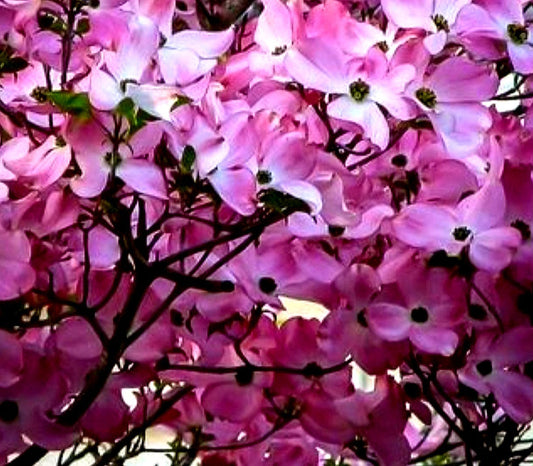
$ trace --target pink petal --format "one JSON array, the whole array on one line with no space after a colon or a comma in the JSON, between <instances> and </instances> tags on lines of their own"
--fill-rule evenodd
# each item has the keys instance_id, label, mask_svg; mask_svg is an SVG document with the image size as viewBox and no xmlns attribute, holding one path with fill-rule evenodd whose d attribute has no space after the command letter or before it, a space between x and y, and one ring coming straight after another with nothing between
<instances>
[{"instance_id":1,"label":"pink petal","mask_svg":"<svg viewBox=\"0 0 533 466\"><path fill-rule=\"evenodd\" d=\"M99 269L108 269L113 267L120 257L120 249L117 237L102 226L97 226L89 231L88 245L90 262L91 267Z\"/></svg>"},{"instance_id":2,"label":"pink petal","mask_svg":"<svg viewBox=\"0 0 533 466\"><path fill-rule=\"evenodd\" d=\"M3 143L0 147L0 159L2 162L0 166L0 173L2 177L0 179L5 180L12 180L16 178L14 174L9 169L9 161L13 161L15 163L19 160L27 155L30 151L30 140L26 137L15 137ZM17 166L15 164L14 168L16 173Z\"/></svg>"},{"instance_id":3,"label":"pink petal","mask_svg":"<svg viewBox=\"0 0 533 466\"><path fill-rule=\"evenodd\" d=\"M518 247L522 241L520 233L515 229L511 227L501 227L485 231L479 234L475 235L469 249L469 257L473 264L480 269L495 273L500 271L509 265L514 254L514 249Z\"/></svg>"},{"instance_id":4,"label":"pink petal","mask_svg":"<svg viewBox=\"0 0 533 466\"><path fill-rule=\"evenodd\" d=\"M329 104L327 109L328 115L335 118L356 123L361 126L364 131L364 136L368 138L380 148L384 150L389 141L389 127L385 118L376 103L369 101L358 102L345 94Z\"/></svg>"},{"instance_id":5,"label":"pink petal","mask_svg":"<svg viewBox=\"0 0 533 466\"><path fill-rule=\"evenodd\" d=\"M454 23L460 10L466 5L470 4L472 0L435 0L434 7L434 14L441 14L448 22L450 26Z\"/></svg>"},{"instance_id":6,"label":"pink petal","mask_svg":"<svg viewBox=\"0 0 533 466\"><path fill-rule=\"evenodd\" d=\"M533 381L524 375L509 371L498 371L491 374L489 384L500 406L514 421L520 424L528 424L533 418Z\"/></svg>"},{"instance_id":7,"label":"pink petal","mask_svg":"<svg viewBox=\"0 0 533 466\"><path fill-rule=\"evenodd\" d=\"M467 157L477 150L484 140L484 135L492 124L492 118L488 109L481 104L475 103L444 103L438 104L438 113L430 112L428 115L434 127L442 138L450 157L457 158Z\"/></svg>"},{"instance_id":8,"label":"pink petal","mask_svg":"<svg viewBox=\"0 0 533 466\"><path fill-rule=\"evenodd\" d=\"M446 43L447 39L447 33L444 31L438 31L437 33L431 34L425 37L423 41L424 45L430 54L434 55L440 52L444 47Z\"/></svg>"},{"instance_id":9,"label":"pink petal","mask_svg":"<svg viewBox=\"0 0 533 466\"><path fill-rule=\"evenodd\" d=\"M501 34L505 28L500 27L493 17L488 13L486 9L476 4L470 4L462 8L457 17L456 26L461 35L472 35L474 44L476 35L483 36L495 39L498 38L502 38Z\"/></svg>"},{"instance_id":10,"label":"pink petal","mask_svg":"<svg viewBox=\"0 0 533 466\"><path fill-rule=\"evenodd\" d=\"M280 190L289 194L307 203L311 209L311 214L316 215L322 208L322 198L319 190L313 185L305 181L297 180L287 180L283 182L273 185Z\"/></svg>"},{"instance_id":11,"label":"pink petal","mask_svg":"<svg viewBox=\"0 0 533 466\"><path fill-rule=\"evenodd\" d=\"M194 51L199 57L206 58L216 58L226 52L233 42L234 34L233 28L229 28L225 30L216 32L206 31L201 31L189 30L181 31L175 34L165 43L165 47L180 49L188 49Z\"/></svg>"},{"instance_id":12,"label":"pink petal","mask_svg":"<svg viewBox=\"0 0 533 466\"><path fill-rule=\"evenodd\" d=\"M516 44L511 41L509 41L507 46L508 50L509 58L510 58L514 68L518 73L527 74L533 73L533 48L530 43L520 44ZM530 28L529 33L530 38L533 32Z\"/></svg>"},{"instance_id":13,"label":"pink petal","mask_svg":"<svg viewBox=\"0 0 533 466\"><path fill-rule=\"evenodd\" d=\"M99 357L103 348L101 342L88 323L83 319L79 317L74 317L62 321L54 334L57 348L75 359L91 359Z\"/></svg>"},{"instance_id":14,"label":"pink petal","mask_svg":"<svg viewBox=\"0 0 533 466\"><path fill-rule=\"evenodd\" d=\"M311 278L321 283L329 284L341 273L344 267L331 256L324 251L320 246L310 243L298 242L293 245L292 250L293 256L299 268Z\"/></svg>"},{"instance_id":15,"label":"pink petal","mask_svg":"<svg viewBox=\"0 0 533 466\"><path fill-rule=\"evenodd\" d=\"M168 324L164 323L156 322L149 330L144 332L126 351L124 354L125 359L143 363L153 363L161 359L169 351L173 348L175 336L173 330Z\"/></svg>"},{"instance_id":16,"label":"pink petal","mask_svg":"<svg viewBox=\"0 0 533 466\"><path fill-rule=\"evenodd\" d=\"M94 107L99 110L111 110L117 106L124 97L124 94L120 88L119 82L118 82L109 74L95 67L91 72L89 90L89 99Z\"/></svg>"},{"instance_id":17,"label":"pink petal","mask_svg":"<svg viewBox=\"0 0 533 466\"><path fill-rule=\"evenodd\" d=\"M221 197L232 209L241 214L247 216L253 214L257 208L255 199L256 189L256 184L254 175L247 168L237 168L233 169L226 169L216 170L208 177L214 188Z\"/></svg>"},{"instance_id":18,"label":"pink petal","mask_svg":"<svg viewBox=\"0 0 533 466\"><path fill-rule=\"evenodd\" d=\"M52 450L61 450L70 447L79 434L74 428L63 426L56 422L44 412L44 409L40 409L34 408L28 415L31 419L31 423L28 427L27 436L35 443L45 448Z\"/></svg>"},{"instance_id":19,"label":"pink petal","mask_svg":"<svg viewBox=\"0 0 533 466\"><path fill-rule=\"evenodd\" d=\"M456 333L451 330L445 328L420 325L413 325L409 333L409 338L416 347L423 351L433 354L441 354L444 356L451 356L454 352L457 346L459 339Z\"/></svg>"},{"instance_id":20,"label":"pink petal","mask_svg":"<svg viewBox=\"0 0 533 466\"><path fill-rule=\"evenodd\" d=\"M254 37L255 42L268 52L273 52L279 47L287 47L291 45L292 41L292 28L290 11L284 3L279 0L262 0L264 8L258 19Z\"/></svg>"},{"instance_id":21,"label":"pink petal","mask_svg":"<svg viewBox=\"0 0 533 466\"><path fill-rule=\"evenodd\" d=\"M474 194L465 198L457 207L457 211L461 221L476 231L483 231L501 222L505 213L506 203L504 190L500 182L489 182Z\"/></svg>"},{"instance_id":22,"label":"pink petal","mask_svg":"<svg viewBox=\"0 0 533 466\"><path fill-rule=\"evenodd\" d=\"M533 361L533 328L517 327L506 332L501 336L493 346L491 358L497 368L501 368L520 365L528 362Z\"/></svg>"},{"instance_id":23,"label":"pink petal","mask_svg":"<svg viewBox=\"0 0 533 466\"><path fill-rule=\"evenodd\" d=\"M161 73L165 82L171 84L185 85L190 83L201 75L200 66L200 58L196 53L191 50L185 49L180 49L176 50L168 47L163 47L159 52L159 60Z\"/></svg>"},{"instance_id":24,"label":"pink petal","mask_svg":"<svg viewBox=\"0 0 533 466\"><path fill-rule=\"evenodd\" d=\"M349 83L343 77L342 69L343 65L339 51L336 52L327 48L324 44L317 40L309 40L305 48L310 50L301 51L295 49L291 49L287 52L284 64L287 70L292 77L306 87L329 93L346 93L349 89Z\"/></svg>"},{"instance_id":25,"label":"pink petal","mask_svg":"<svg viewBox=\"0 0 533 466\"><path fill-rule=\"evenodd\" d=\"M382 223L386 218L390 218L394 216L394 211L389 205L380 204L367 209L361 216L361 220L355 227L348 227L344 235L346 237L356 239L366 238L372 235L378 231Z\"/></svg>"},{"instance_id":26,"label":"pink petal","mask_svg":"<svg viewBox=\"0 0 533 466\"><path fill-rule=\"evenodd\" d=\"M28 291L33 285L35 281L35 272L29 263L31 252L30 244L25 234L21 232L0 232L0 244L2 244L2 248L0 252L0 277L3 277L0 281L0 300L7 300L15 298Z\"/></svg>"},{"instance_id":27,"label":"pink petal","mask_svg":"<svg viewBox=\"0 0 533 466\"><path fill-rule=\"evenodd\" d=\"M9 190L8 186L3 183L0 182L0 202L2 202L8 199L9 197Z\"/></svg>"},{"instance_id":28,"label":"pink petal","mask_svg":"<svg viewBox=\"0 0 533 466\"><path fill-rule=\"evenodd\" d=\"M478 3L481 5L488 11L492 18L502 25L505 26L511 23L517 23L521 24L524 20L521 3L519 0L510 0L503 2L499 0L482 0Z\"/></svg>"},{"instance_id":29,"label":"pink petal","mask_svg":"<svg viewBox=\"0 0 533 466\"><path fill-rule=\"evenodd\" d=\"M462 57L451 57L438 66L430 77L428 83L430 88L434 90L437 95L438 102L454 103L452 102L480 102L493 97L497 89L499 82L496 75L487 68L473 63L472 61Z\"/></svg>"},{"instance_id":30,"label":"pink petal","mask_svg":"<svg viewBox=\"0 0 533 466\"><path fill-rule=\"evenodd\" d=\"M218 63L218 57L228 49L233 41L234 33L232 28L223 31L215 32L187 30L179 32L168 39L165 45L159 52L159 59L161 71L165 82L173 84L186 85L212 70Z\"/></svg>"},{"instance_id":31,"label":"pink petal","mask_svg":"<svg viewBox=\"0 0 533 466\"><path fill-rule=\"evenodd\" d=\"M409 332L411 325L407 309L399 305L388 303L377 303L369 305L367 312L369 325L372 331L382 338L388 341L400 341L405 339L409 336Z\"/></svg>"},{"instance_id":32,"label":"pink petal","mask_svg":"<svg viewBox=\"0 0 533 466\"><path fill-rule=\"evenodd\" d=\"M104 390L91 405L83 417L80 423L84 433L88 436L98 441L103 441L112 442L123 435L127 429L129 418L129 407L125 403L118 390L110 390L107 386ZM106 422L101 421L105 418Z\"/></svg>"},{"instance_id":33,"label":"pink petal","mask_svg":"<svg viewBox=\"0 0 533 466\"><path fill-rule=\"evenodd\" d=\"M466 385L475 389L479 394L483 395L487 395L491 392L491 388L489 386L487 382L487 378L480 375L476 368L476 363L468 363L465 367L458 371L458 378L460 382Z\"/></svg>"},{"instance_id":34,"label":"pink petal","mask_svg":"<svg viewBox=\"0 0 533 466\"><path fill-rule=\"evenodd\" d=\"M170 122L171 116L171 110L176 102L179 95L178 91L175 87L159 84L144 84L140 85L132 84L127 84L126 95L132 99L137 106L151 115Z\"/></svg>"},{"instance_id":35,"label":"pink petal","mask_svg":"<svg viewBox=\"0 0 533 466\"><path fill-rule=\"evenodd\" d=\"M374 101L379 103L388 110L391 115L399 119L406 120L414 116L413 107L407 100L398 93L394 92L389 86L388 83L384 83L378 86L374 85L371 87L370 96ZM414 77L414 67L407 65L408 68L413 70L412 76Z\"/></svg>"},{"instance_id":36,"label":"pink petal","mask_svg":"<svg viewBox=\"0 0 533 466\"><path fill-rule=\"evenodd\" d=\"M444 207L421 203L407 206L392 223L394 233L399 240L411 246L424 248L433 251L440 249L447 249L452 245L453 241L452 232L458 222L452 212Z\"/></svg>"},{"instance_id":37,"label":"pink petal","mask_svg":"<svg viewBox=\"0 0 533 466\"><path fill-rule=\"evenodd\" d=\"M433 12L432 0L382 0L382 7L387 17L398 26L402 28L420 28L430 30L433 26L431 15Z\"/></svg>"},{"instance_id":38,"label":"pink petal","mask_svg":"<svg viewBox=\"0 0 533 466\"><path fill-rule=\"evenodd\" d=\"M0 330L0 356L2 359L2 363L0 367L0 387L6 387L13 384L19 380L23 367L23 353L21 345L18 339L13 335L4 330Z\"/></svg>"},{"instance_id":39,"label":"pink petal","mask_svg":"<svg viewBox=\"0 0 533 466\"><path fill-rule=\"evenodd\" d=\"M116 170L116 174L129 186L140 193L149 195L161 199L167 199L165 181L160 169L155 165L147 160L128 158L120 163Z\"/></svg>"},{"instance_id":40,"label":"pink petal","mask_svg":"<svg viewBox=\"0 0 533 466\"><path fill-rule=\"evenodd\" d=\"M159 32L157 27L152 20L145 16L138 15L134 15L129 24L129 36L123 40L119 47L115 56L111 56L106 62L109 69L118 82L125 80L133 80L137 81L141 78L142 74L157 50L159 42Z\"/></svg>"},{"instance_id":41,"label":"pink petal","mask_svg":"<svg viewBox=\"0 0 533 466\"><path fill-rule=\"evenodd\" d=\"M205 410L218 417L229 420L233 422L242 422L251 418L257 414L261 407L263 398L262 393L260 388L254 385L242 386L238 386L236 382L225 382L208 385L202 395L201 402Z\"/></svg>"},{"instance_id":42,"label":"pink petal","mask_svg":"<svg viewBox=\"0 0 533 466\"><path fill-rule=\"evenodd\" d=\"M81 176L73 179L70 184L72 189L77 196L90 198L96 196L102 192L107 183L108 176L111 169L109 165L104 160L104 154L99 152L89 154L83 153L78 153L75 158L82 172Z\"/></svg>"},{"instance_id":43,"label":"pink petal","mask_svg":"<svg viewBox=\"0 0 533 466\"><path fill-rule=\"evenodd\" d=\"M272 174L273 184L290 180L307 178L313 170L315 163L314 151L310 146L306 145L305 140L302 135L296 132L291 132L276 137L266 148L264 156L260 167L266 169Z\"/></svg>"},{"instance_id":44,"label":"pink petal","mask_svg":"<svg viewBox=\"0 0 533 466\"><path fill-rule=\"evenodd\" d=\"M355 427L338 412L334 404L333 400L321 391L309 390L304 394L302 411L299 420L304 430L316 439L329 443L344 442L352 438L355 433ZM357 411L352 412L353 419L357 422L359 419L363 422L366 420L364 414L361 412L364 407L360 407ZM361 416L357 416L360 412Z\"/></svg>"},{"instance_id":45,"label":"pink petal","mask_svg":"<svg viewBox=\"0 0 533 466\"><path fill-rule=\"evenodd\" d=\"M69 166L71 159L71 148L67 145L63 147L57 147L48 152L33 170L27 175L33 178L33 185L42 189L46 188L58 180Z\"/></svg>"}]
</instances>

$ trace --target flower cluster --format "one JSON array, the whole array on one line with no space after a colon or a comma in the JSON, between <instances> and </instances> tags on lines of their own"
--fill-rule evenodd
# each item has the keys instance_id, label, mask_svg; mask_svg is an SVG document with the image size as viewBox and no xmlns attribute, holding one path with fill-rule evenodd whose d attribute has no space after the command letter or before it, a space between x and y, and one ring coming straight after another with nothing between
<instances>
[{"instance_id":1,"label":"flower cluster","mask_svg":"<svg viewBox=\"0 0 533 466\"><path fill-rule=\"evenodd\" d=\"M533 416L533 78L533 2L518 0L195 0L0 0L0 439L0 464L33 465L49 451L64 450L58 464L66 466L89 454L99 466L152 451L145 441L146 428L163 425L174 438L165 451L175 464L232 465L337 465L478 464L483 465L518 464L533 452L533 444L521 438ZM283 316L285 297L322 305L327 310L324 319ZM126 390L135 394L134 404L123 401ZM371 384L357 383L362 372Z\"/></svg>"}]
</instances>

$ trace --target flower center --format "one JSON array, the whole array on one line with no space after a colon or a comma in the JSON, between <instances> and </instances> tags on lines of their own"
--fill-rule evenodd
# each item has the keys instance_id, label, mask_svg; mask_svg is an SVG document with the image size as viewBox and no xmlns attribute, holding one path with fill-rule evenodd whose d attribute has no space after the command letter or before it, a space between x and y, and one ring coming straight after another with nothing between
<instances>
[{"instance_id":1,"label":"flower center","mask_svg":"<svg viewBox=\"0 0 533 466\"><path fill-rule=\"evenodd\" d=\"M257 182L261 185L269 184L272 180L272 173L266 170L259 170L256 175Z\"/></svg>"},{"instance_id":2,"label":"flower center","mask_svg":"<svg viewBox=\"0 0 533 466\"><path fill-rule=\"evenodd\" d=\"M523 25L516 23L512 23L507 26L507 33L512 42L518 45L524 44L528 38L528 32L527 28Z\"/></svg>"},{"instance_id":3,"label":"flower center","mask_svg":"<svg viewBox=\"0 0 533 466\"><path fill-rule=\"evenodd\" d=\"M352 82L349 87L350 96L357 102L361 102L368 96L370 91L370 87L367 83L360 79L359 80Z\"/></svg>"},{"instance_id":4,"label":"flower center","mask_svg":"<svg viewBox=\"0 0 533 466\"><path fill-rule=\"evenodd\" d=\"M114 169L115 168L120 164L122 160L120 156L117 151L113 151L111 152L107 152L105 156L104 157L105 162L112 168Z\"/></svg>"},{"instance_id":5,"label":"flower center","mask_svg":"<svg viewBox=\"0 0 533 466\"><path fill-rule=\"evenodd\" d=\"M0 420L6 423L10 423L16 420L18 416L19 412L18 404L14 401L10 400L5 400L0 403Z\"/></svg>"},{"instance_id":6,"label":"flower center","mask_svg":"<svg viewBox=\"0 0 533 466\"><path fill-rule=\"evenodd\" d=\"M245 386L250 385L253 381L254 377L254 373L253 369L248 366L243 366L238 368L235 374L235 378L238 385L241 386Z\"/></svg>"},{"instance_id":7,"label":"flower center","mask_svg":"<svg viewBox=\"0 0 533 466\"><path fill-rule=\"evenodd\" d=\"M480 375L485 376L489 375L492 371L493 370L492 363L491 361L487 359L480 362L475 366L477 370Z\"/></svg>"},{"instance_id":8,"label":"flower center","mask_svg":"<svg viewBox=\"0 0 533 466\"><path fill-rule=\"evenodd\" d=\"M376 45L379 49L385 53L389 51L389 47L386 41L384 40L385 41L381 41L377 43L376 44Z\"/></svg>"},{"instance_id":9,"label":"flower center","mask_svg":"<svg viewBox=\"0 0 533 466\"><path fill-rule=\"evenodd\" d=\"M422 393L421 389L419 385L413 382L406 382L403 388L405 392L408 397L412 399L419 399Z\"/></svg>"},{"instance_id":10,"label":"flower center","mask_svg":"<svg viewBox=\"0 0 533 466\"><path fill-rule=\"evenodd\" d=\"M427 309L423 307L419 306L411 310L411 319L413 322L420 323L424 323L428 321L429 319L429 314Z\"/></svg>"},{"instance_id":11,"label":"flower center","mask_svg":"<svg viewBox=\"0 0 533 466\"><path fill-rule=\"evenodd\" d=\"M185 320L181 312L176 309L171 309L170 315L170 319L172 324L177 327L181 327L185 324Z\"/></svg>"},{"instance_id":12,"label":"flower center","mask_svg":"<svg viewBox=\"0 0 533 466\"><path fill-rule=\"evenodd\" d=\"M466 226L462 226L454 229L452 233L453 237L458 241L464 241L468 238L471 233L471 229L470 231Z\"/></svg>"},{"instance_id":13,"label":"flower center","mask_svg":"<svg viewBox=\"0 0 533 466\"><path fill-rule=\"evenodd\" d=\"M365 328L368 328L368 322L366 318L366 313L364 309L357 314L357 321L359 325Z\"/></svg>"},{"instance_id":14,"label":"flower center","mask_svg":"<svg viewBox=\"0 0 533 466\"><path fill-rule=\"evenodd\" d=\"M47 88L42 86L37 86L39 87L34 88L31 93L30 96L35 100L40 103L44 103L47 102L48 98L48 92L49 92Z\"/></svg>"},{"instance_id":15,"label":"flower center","mask_svg":"<svg viewBox=\"0 0 533 466\"><path fill-rule=\"evenodd\" d=\"M281 45L283 46L277 46L271 53L276 56L276 55L280 55L284 53L287 49L287 46L285 45Z\"/></svg>"},{"instance_id":16,"label":"flower center","mask_svg":"<svg viewBox=\"0 0 533 466\"><path fill-rule=\"evenodd\" d=\"M450 31L449 24L445 17L441 14L437 14L432 17L432 19L437 29L437 31L444 31L448 33Z\"/></svg>"},{"instance_id":17,"label":"flower center","mask_svg":"<svg viewBox=\"0 0 533 466\"><path fill-rule=\"evenodd\" d=\"M429 108L432 109L436 107L437 101L436 95L434 91L426 87L422 87L417 90L415 95L418 100L424 105Z\"/></svg>"},{"instance_id":18,"label":"flower center","mask_svg":"<svg viewBox=\"0 0 533 466\"><path fill-rule=\"evenodd\" d=\"M471 304L468 309L468 313L471 318L475 320L482 321L486 319L487 317L487 312L484 307L478 304Z\"/></svg>"},{"instance_id":19,"label":"flower center","mask_svg":"<svg viewBox=\"0 0 533 466\"><path fill-rule=\"evenodd\" d=\"M331 225L328 226L328 231L331 236L333 237L337 237L342 236L342 235L345 231L345 227L341 226Z\"/></svg>"},{"instance_id":20,"label":"flower center","mask_svg":"<svg viewBox=\"0 0 533 466\"><path fill-rule=\"evenodd\" d=\"M521 219L517 219L511 223L511 226L519 231L524 241L530 239L531 237L531 231L529 225Z\"/></svg>"},{"instance_id":21,"label":"flower center","mask_svg":"<svg viewBox=\"0 0 533 466\"><path fill-rule=\"evenodd\" d=\"M262 292L266 294L270 294L274 292L277 288L277 284L275 280L271 277L261 277L259 280L259 288Z\"/></svg>"},{"instance_id":22,"label":"flower center","mask_svg":"<svg viewBox=\"0 0 533 466\"><path fill-rule=\"evenodd\" d=\"M406 155L402 154L398 154L391 158L391 164L399 168L402 168L406 166L408 161Z\"/></svg>"}]
</instances>

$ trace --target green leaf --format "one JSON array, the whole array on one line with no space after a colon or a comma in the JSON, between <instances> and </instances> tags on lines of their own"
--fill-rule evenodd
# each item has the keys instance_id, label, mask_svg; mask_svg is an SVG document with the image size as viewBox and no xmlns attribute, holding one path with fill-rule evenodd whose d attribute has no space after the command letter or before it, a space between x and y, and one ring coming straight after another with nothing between
<instances>
[{"instance_id":1,"label":"green leaf","mask_svg":"<svg viewBox=\"0 0 533 466\"><path fill-rule=\"evenodd\" d=\"M85 34L90 31L90 23L89 19L84 17L84 18L79 19L77 25L76 29L76 33L81 35Z\"/></svg>"},{"instance_id":2,"label":"green leaf","mask_svg":"<svg viewBox=\"0 0 533 466\"><path fill-rule=\"evenodd\" d=\"M49 91L47 94L48 101L50 102L59 109L64 112L82 119L88 120L91 116L91 106L87 93L75 93L67 91Z\"/></svg>"},{"instance_id":3,"label":"green leaf","mask_svg":"<svg viewBox=\"0 0 533 466\"><path fill-rule=\"evenodd\" d=\"M8 59L0 64L0 74L7 73L15 73L20 71L24 69L28 66L28 62L21 57L14 57Z\"/></svg>"},{"instance_id":4,"label":"green leaf","mask_svg":"<svg viewBox=\"0 0 533 466\"><path fill-rule=\"evenodd\" d=\"M181 165L182 169L185 173L191 173L193 165L196 159L196 153L193 147L189 145L187 145L184 149L182 155Z\"/></svg>"},{"instance_id":5,"label":"green leaf","mask_svg":"<svg viewBox=\"0 0 533 466\"><path fill-rule=\"evenodd\" d=\"M452 457L447 453L440 455L427 460L423 463L423 466L443 466L452 463Z\"/></svg>"},{"instance_id":6,"label":"green leaf","mask_svg":"<svg viewBox=\"0 0 533 466\"><path fill-rule=\"evenodd\" d=\"M14 49L8 45L6 44L1 44L0 47L0 66L8 59L14 54Z\"/></svg>"},{"instance_id":7,"label":"green leaf","mask_svg":"<svg viewBox=\"0 0 533 466\"><path fill-rule=\"evenodd\" d=\"M127 97L120 102L115 109L116 113L120 115L125 117L130 125L131 128L137 126L136 110L134 102L131 98Z\"/></svg>"},{"instance_id":8,"label":"green leaf","mask_svg":"<svg viewBox=\"0 0 533 466\"><path fill-rule=\"evenodd\" d=\"M266 206L277 212L284 214L299 211L307 213L310 213L310 207L303 201L289 194L278 191L270 188L260 192L258 196L259 200Z\"/></svg>"},{"instance_id":9,"label":"green leaf","mask_svg":"<svg viewBox=\"0 0 533 466\"><path fill-rule=\"evenodd\" d=\"M181 106L191 103L192 101L191 99L185 96L180 96L182 95L178 96L177 96L176 100L173 105L172 104L171 111L172 111Z\"/></svg>"}]
</instances>

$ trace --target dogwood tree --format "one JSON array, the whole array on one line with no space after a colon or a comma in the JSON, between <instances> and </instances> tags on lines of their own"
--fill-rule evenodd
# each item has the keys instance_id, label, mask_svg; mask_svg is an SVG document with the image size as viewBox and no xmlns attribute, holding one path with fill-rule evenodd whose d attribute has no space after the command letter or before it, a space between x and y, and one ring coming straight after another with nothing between
<instances>
[{"instance_id":1,"label":"dogwood tree","mask_svg":"<svg viewBox=\"0 0 533 466\"><path fill-rule=\"evenodd\" d=\"M533 92L533 2L517 0L195 0L0 0L0 464L34 465L50 452L61 452L56 464L66 466L87 458L95 465L120 464L140 454L165 454L172 465L374 465L441 464L518 465L533 452L526 430L533 417ZM322 305L328 311L322 320L308 316L282 317L284 296ZM146 438L147 429L164 426L170 437L166 448L154 448ZM370 389L356 382L363 372L371 383ZM125 403L126 391L136 400Z\"/></svg>"}]
</instances>

